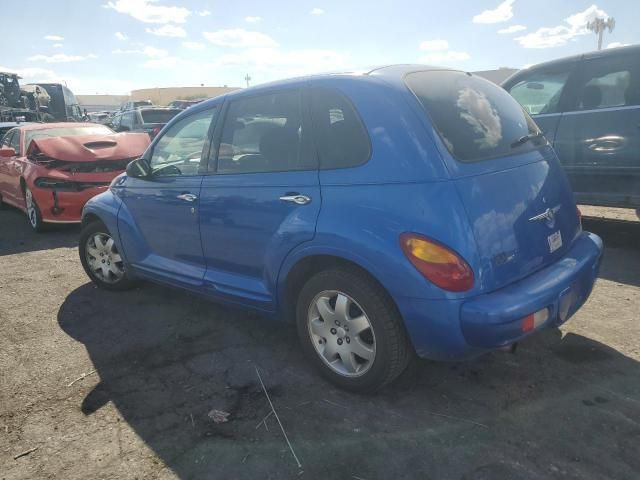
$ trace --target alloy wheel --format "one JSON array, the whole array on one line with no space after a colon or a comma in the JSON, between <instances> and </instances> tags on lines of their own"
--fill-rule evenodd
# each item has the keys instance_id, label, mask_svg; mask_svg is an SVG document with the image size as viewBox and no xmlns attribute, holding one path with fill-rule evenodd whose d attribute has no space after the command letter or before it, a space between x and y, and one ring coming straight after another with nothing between
<instances>
[{"instance_id":1,"label":"alloy wheel","mask_svg":"<svg viewBox=\"0 0 640 480\"><path fill-rule=\"evenodd\" d=\"M33 199L32 193L28 187L25 191L25 200L28 218L31 225L34 229L38 227L38 216L35 203Z\"/></svg>"}]
</instances>

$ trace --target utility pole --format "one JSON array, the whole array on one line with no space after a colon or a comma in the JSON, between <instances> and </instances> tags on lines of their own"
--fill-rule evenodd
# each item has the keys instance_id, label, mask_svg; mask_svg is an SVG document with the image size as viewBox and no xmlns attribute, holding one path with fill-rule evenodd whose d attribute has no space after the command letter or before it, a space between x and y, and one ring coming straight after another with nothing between
<instances>
[{"instance_id":1,"label":"utility pole","mask_svg":"<svg viewBox=\"0 0 640 480\"><path fill-rule=\"evenodd\" d=\"M248 73L247 73L244 78L244 79L246 82L246 86L249 87L249 83L252 78L250 77Z\"/></svg>"},{"instance_id":2,"label":"utility pole","mask_svg":"<svg viewBox=\"0 0 640 480\"><path fill-rule=\"evenodd\" d=\"M603 34L606 28L611 33L615 27L615 20L612 16L606 19L602 18L597 18L587 23L587 29L595 33L598 37L598 50L602 50Z\"/></svg>"}]
</instances>

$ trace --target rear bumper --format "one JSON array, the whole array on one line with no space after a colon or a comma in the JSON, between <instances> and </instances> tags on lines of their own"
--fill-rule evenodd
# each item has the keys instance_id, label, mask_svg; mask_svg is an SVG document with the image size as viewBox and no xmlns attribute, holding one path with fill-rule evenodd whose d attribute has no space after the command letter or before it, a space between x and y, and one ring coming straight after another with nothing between
<instances>
[{"instance_id":1,"label":"rear bumper","mask_svg":"<svg viewBox=\"0 0 640 480\"><path fill-rule=\"evenodd\" d=\"M471 346L485 348L495 348L511 344L546 326L557 326L567 321L584 303L591 293L598 271L603 249L602 241L597 235L585 232L577 239L569 252L560 260L540 271L522 280L490 294L480 296L462 304L460 311L460 321L463 335ZM547 320L531 331L523 332L522 323L526 316L546 308L549 313Z\"/></svg>"},{"instance_id":2,"label":"rear bumper","mask_svg":"<svg viewBox=\"0 0 640 480\"><path fill-rule=\"evenodd\" d=\"M414 348L419 356L435 360L456 361L474 357L487 351L512 344L545 327L559 325L568 320L584 303L591 293L598 271L603 250L602 240L596 235L585 232L574 243L571 249L562 259L526 278L494 292L469 299L448 299L434 300L405 297L395 298ZM523 333L522 322L525 317L545 308L549 309L548 319L531 330Z\"/></svg>"}]
</instances>

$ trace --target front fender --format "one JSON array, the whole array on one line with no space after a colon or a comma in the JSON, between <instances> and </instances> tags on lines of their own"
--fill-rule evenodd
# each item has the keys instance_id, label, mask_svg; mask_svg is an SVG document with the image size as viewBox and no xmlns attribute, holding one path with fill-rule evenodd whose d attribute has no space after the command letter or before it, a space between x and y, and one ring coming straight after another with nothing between
<instances>
[{"instance_id":1,"label":"front fender","mask_svg":"<svg viewBox=\"0 0 640 480\"><path fill-rule=\"evenodd\" d=\"M84 226L91 217L97 217L107 228L111 234L122 257L126 265L127 263L126 254L123 249L117 224L118 213L123 202L110 190L106 191L90 199L85 205L82 211L81 221Z\"/></svg>"}]
</instances>

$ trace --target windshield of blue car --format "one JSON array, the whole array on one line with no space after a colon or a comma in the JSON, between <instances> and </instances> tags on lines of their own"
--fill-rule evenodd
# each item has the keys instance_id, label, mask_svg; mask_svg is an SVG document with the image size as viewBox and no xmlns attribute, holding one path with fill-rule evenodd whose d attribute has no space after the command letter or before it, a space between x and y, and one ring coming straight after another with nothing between
<instances>
[{"instance_id":1,"label":"windshield of blue car","mask_svg":"<svg viewBox=\"0 0 640 480\"><path fill-rule=\"evenodd\" d=\"M439 70L416 72L406 76L405 83L423 105L442 141L453 157L462 162L474 162L532 150L544 142L535 123L518 103L505 90L489 81L472 74L456 71ZM520 141L526 137L532 141Z\"/></svg>"}]
</instances>

